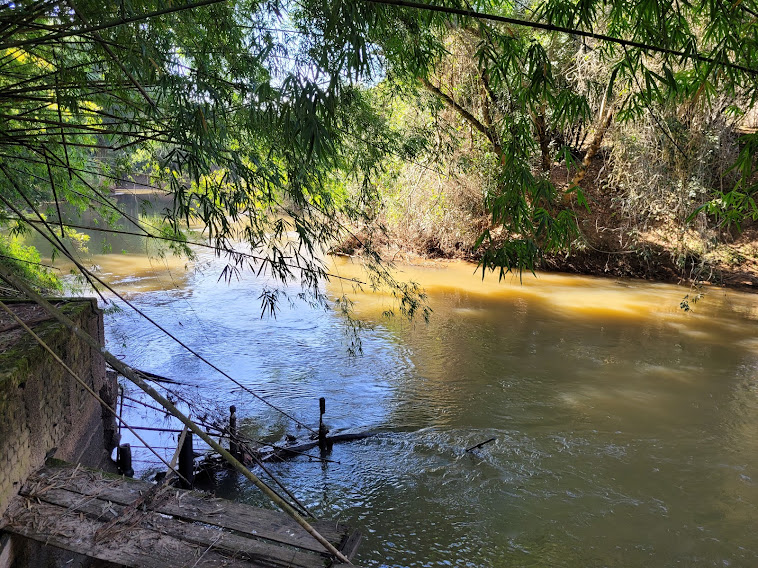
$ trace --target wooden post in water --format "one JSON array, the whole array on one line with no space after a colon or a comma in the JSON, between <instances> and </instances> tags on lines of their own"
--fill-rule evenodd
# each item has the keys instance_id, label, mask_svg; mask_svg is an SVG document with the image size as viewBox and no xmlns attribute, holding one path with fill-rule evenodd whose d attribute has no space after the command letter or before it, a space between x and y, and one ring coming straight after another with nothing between
<instances>
[{"instance_id":1,"label":"wooden post in water","mask_svg":"<svg viewBox=\"0 0 758 568\"><path fill-rule=\"evenodd\" d=\"M240 447L237 437L237 427L236 406L231 404L230 408L229 429L230 442L229 443L230 452L235 458L239 460L241 456Z\"/></svg>"},{"instance_id":2,"label":"wooden post in water","mask_svg":"<svg viewBox=\"0 0 758 568\"><path fill-rule=\"evenodd\" d=\"M326 435L328 431L323 423L323 416L326 410L326 402L324 396L319 399L320 410L319 427L318 433L319 447L322 451L327 449Z\"/></svg>"},{"instance_id":3,"label":"wooden post in water","mask_svg":"<svg viewBox=\"0 0 758 568\"><path fill-rule=\"evenodd\" d=\"M194 479L194 461L193 436L191 432L187 432L179 452L178 468L181 476L180 483L182 488L191 490Z\"/></svg>"},{"instance_id":4,"label":"wooden post in water","mask_svg":"<svg viewBox=\"0 0 758 568\"><path fill-rule=\"evenodd\" d=\"M123 415L124 404L125 392L124 386L118 383L118 389L120 392L120 399L119 418L122 419ZM118 424L118 434L119 438L118 438L117 442L120 442L122 420L117 420Z\"/></svg>"},{"instance_id":5,"label":"wooden post in water","mask_svg":"<svg viewBox=\"0 0 758 568\"><path fill-rule=\"evenodd\" d=\"M130 478L134 476L134 471L132 467L132 457L130 444L126 443L119 446L117 450L117 464L119 473Z\"/></svg>"}]
</instances>

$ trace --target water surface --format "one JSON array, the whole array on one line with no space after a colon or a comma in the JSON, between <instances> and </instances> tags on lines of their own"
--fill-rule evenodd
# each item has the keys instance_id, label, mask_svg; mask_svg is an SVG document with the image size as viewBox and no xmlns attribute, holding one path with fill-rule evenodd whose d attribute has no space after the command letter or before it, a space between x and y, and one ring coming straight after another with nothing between
<instances>
[{"instance_id":1,"label":"water surface","mask_svg":"<svg viewBox=\"0 0 758 568\"><path fill-rule=\"evenodd\" d=\"M202 256L196 271L185 272L177 263L135 271L122 255L121 262L103 260L102 270L111 279L126 285L134 302L235 378L310 425L318 421L318 396L327 397L327 423L334 429L369 429L378 432L373 438L335 446L327 464L300 458L273 466L278 476L320 517L340 519L365 533L356 562L363 566L581 567L594 566L755 566L758 562L758 311L756 296L711 288L689 313L678 307L688 289L669 285L552 275L502 281L473 275L474 266L460 263L404 268L403 276L425 285L434 312L429 323L383 319L386 297L355 294L357 315L372 326L362 332L362 356L348 356L344 322L338 313L284 302L276 320L261 318L258 298L264 283L248 274L229 283L217 282L220 264ZM107 316L108 347L135 366L194 384L197 397L222 407L235 403L250 435L277 438L285 433L305 436L293 423L245 394L132 313L120 312ZM224 494L256 504L264 502L255 489L231 474L222 483ZM142 472L157 462L147 454L136 452ZM337 268L344 276L357 274L357 268L343 261ZM150 435L154 444L172 446L170 436ZM492 437L496 440L471 453L464 449ZM349 290L333 282L326 290L334 296Z\"/></svg>"}]
</instances>

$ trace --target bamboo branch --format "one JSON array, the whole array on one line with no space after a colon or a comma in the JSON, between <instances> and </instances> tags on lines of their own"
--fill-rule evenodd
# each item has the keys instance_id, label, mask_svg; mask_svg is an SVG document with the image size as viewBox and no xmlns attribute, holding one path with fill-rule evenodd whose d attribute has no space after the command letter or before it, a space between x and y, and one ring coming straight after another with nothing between
<instances>
[{"instance_id":1,"label":"bamboo branch","mask_svg":"<svg viewBox=\"0 0 758 568\"><path fill-rule=\"evenodd\" d=\"M130 81L140 92L145 99L153 108L156 104L147 92L132 74L124 65L109 45L103 39L98 31L91 31L92 35L101 46L112 59L115 63L127 77ZM74 2L70 0L69 4L76 15L86 27L89 23L85 16L78 10Z\"/></svg>"},{"instance_id":2,"label":"bamboo branch","mask_svg":"<svg viewBox=\"0 0 758 568\"><path fill-rule=\"evenodd\" d=\"M63 124L62 108L59 91L56 87L55 92L56 108L60 125L60 130L61 140L64 150L65 162L69 167L68 174L71 181L72 177L70 169L70 162L67 142ZM59 78L56 73L56 83ZM53 50L53 55L55 59L55 50ZM58 64L55 68L59 71Z\"/></svg>"},{"instance_id":3,"label":"bamboo branch","mask_svg":"<svg viewBox=\"0 0 758 568\"><path fill-rule=\"evenodd\" d=\"M214 251L219 254L223 253L232 256L236 256L265 264L274 262L269 258L233 249L195 241L189 241L164 235L147 234L113 228L90 226L68 223L62 223L66 227L81 230L140 237L204 248ZM324 272L324 277L351 283L362 286L368 286L367 282L354 278L343 276L330 272ZM315 270L292 263L285 263L289 268L300 269L315 276ZM12 219L31 224L41 224L41 221L26 218ZM142 372L150 377L151 374Z\"/></svg>"},{"instance_id":4,"label":"bamboo branch","mask_svg":"<svg viewBox=\"0 0 758 568\"><path fill-rule=\"evenodd\" d=\"M362 0L367 3L382 4L462 16L480 20L486 20L510 24L533 29L563 33L592 39L653 52L675 56L684 59L695 60L741 71L754 76L758 74L758 69L752 68L695 52L683 51L649 44L634 40L629 40L608 35L548 23L538 22L486 13L468 9L464 9L423 3L406 0Z\"/></svg>"},{"instance_id":5,"label":"bamboo branch","mask_svg":"<svg viewBox=\"0 0 758 568\"><path fill-rule=\"evenodd\" d=\"M61 238L65 238L65 231L63 223L57 191L48 156L45 154L45 160L49 179L53 195L55 202L56 209L58 216L59 224L61 232Z\"/></svg>"},{"instance_id":6,"label":"bamboo branch","mask_svg":"<svg viewBox=\"0 0 758 568\"><path fill-rule=\"evenodd\" d=\"M435 86L425 78L421 76L420 81L425 88L443 100L448 106L459 114L486 137L493 146L498 157L502 159L503 155L503 151L492 130L489 129L472 114L455 101L452 97L445 93L438 87Z\"/></svg>"},{"instance_id":7,"label":"bamboo branch","mask_svg":"<svg viewBox=\"0 0 758 568\"><path fill-rule=\"evenodd\" d=\"M72 28L46 36L5 43L1 46L6 49L16 47L22 47L28 45L35 45L50 42L72 36L79 36L94 32L121 26L126 24L148 20L155 17L172 13L184 11L204 6L223 3L228 0L202 0L202 1L176 6L170 6L166 8L133 16L110 21L78 29Z\"/></svg>"},{"instance_id":8,"label":"bamboo branch","mask_svg":"<svg viewBox=\"0 0 758 568\"><path fill-rule=\"evenodd\" d=\"M82 329L59 309L51 304L5 267L0 264L0 277L33 300L72 332L76 336L101 354L109 364L121 374L127 378L162 406L217 452L239 472L256 486L273 502L292 518L331 554L342 563L351 564L350 560L319 533L298 513L225 449L178 409L173 403L164 397L143 380L134 370L112 354L94 338Z\"/></svg>"}]
</instances>

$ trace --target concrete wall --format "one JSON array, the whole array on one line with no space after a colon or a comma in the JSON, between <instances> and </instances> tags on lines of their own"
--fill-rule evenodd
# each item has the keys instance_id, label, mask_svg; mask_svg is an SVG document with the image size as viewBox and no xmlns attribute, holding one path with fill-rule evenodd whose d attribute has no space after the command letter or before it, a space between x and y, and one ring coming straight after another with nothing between
<instances>
[{"instance_id":1,"label":"concrete wall","mask_svg":"<svg viewBox=\"0 0 758 568\"><path fill-rule=\"evenodd\" d=\"M0 333L0 516L4 512L10 499L14 496L27 476L44 462L46 454L54 448L56 458L93 467L107 467L111 450L115 444L115 421L88 392L23 329L17 328ZM34 330L66 363L70 368L104 399L115 406L117 387L116 380L106 378L104 361L100 354L76 338L63 326L54 321L46 321L33 326ZM94 300L65 301L59 306L82 328L103 342L103 316ZM45 317L32 306L15 303L10 305L22 313L27 309L26 317Z\"/></svg>"}]
</instances>

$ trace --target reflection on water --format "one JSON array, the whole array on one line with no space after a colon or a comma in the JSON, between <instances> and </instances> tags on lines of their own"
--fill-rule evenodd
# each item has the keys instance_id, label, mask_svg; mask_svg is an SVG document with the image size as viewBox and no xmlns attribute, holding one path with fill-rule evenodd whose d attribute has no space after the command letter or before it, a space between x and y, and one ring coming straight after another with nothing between
<instances>
[{"instance_id":1,"label":"reflection on water","mask_svg":"<svg viewBox=\"0 0 758 568\"><path fill-rule=\"evenodd\" d=\"M404 277L423 283L434 311L430 324L381 319L387 300L378 295L356 295L356 314L375 325L363 334L363 357L347 357L342 322L336 313L314 310L298 302L282 308L277 320L261 319L258 298L263 283L248 275L229 283L217 282L220 266L201 255L204 271L143 273L129 268L130 258L99 263L113 280L136 274L133 300L152 316L239 380L308 423L317 423L318 396L327 397L327 422L334 428L360 427L379 431L376 437L335 447L331 458L341 463L322 464L302 458L273 466L277 475L321 517L336 518L362 529L366 535L356 562L364 566L750 566L758 564L758 537L753 529L758 513L758 317L755 296L713 289L687 314L678 305L687 290L668 285L550 275L503 281L473 275L473 266L455 263L443 267L405 268ZM250 432L301 434L269 408L251 400L135 316L117 312L106 322L109 347L137 367L186 380L220 405L237 404ZM263 502L256 490L231 474L223 486L227 494L256 503ZM342 260L335 269L344 275L358 275L357 268ZM497 440L469 454L465 448L492 437ZM336 281L327 290L337 296L344 292Z\"/></svg>"}]
</instances>

